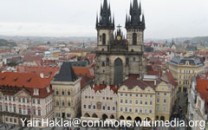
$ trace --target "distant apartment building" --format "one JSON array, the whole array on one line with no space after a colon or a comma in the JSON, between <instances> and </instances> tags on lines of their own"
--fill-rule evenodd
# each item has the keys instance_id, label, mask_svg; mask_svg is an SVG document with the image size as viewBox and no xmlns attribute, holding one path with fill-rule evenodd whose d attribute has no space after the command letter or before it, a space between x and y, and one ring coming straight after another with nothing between
<instances>
[{"instance_id":1,"label":"distant apartment building","mask_svg":"<svg viewBox=\"0 0 208 130\"><path fill-rule=\"evenodd\" d=\"M160 79L155 76L146 75L143 80L139 79L137 75L132 75L127 79L125 80L123 84L118 90L118 107L117 111L118 119L123 120L134 120L138 121L147 120L169 120L171 115L172 109L173 104L174 106L175 97L174 97L176 90L175 86L174 86L166 81Z\"/></svg>"},{"instance_id":2,"label":"distant apartment building","mask_svg":"<svg viewBox=\"0 0 208 130\"><path fill-rule=\"evenodd\" d=\"M50 79L46 78L42 78L36 74L28 73L3 72L5 73L0 73L0 121L4 123L19 125L23 125L21 121L21 119L22 119L26 118L28 120L34 119L32 120L52 119L53 117L53 91L50 85ZM36 126L42 126L41 122L37 124L34 122L35 127Z\"/></svg>"},{"instance_id":3,"label":"distant apartment building","mask_svg":"<svg viewBox=\"0 0 208 130\"><path fill-rule=\"evenodd\" d=\"M187 89L190 88L191 84L191 80L193 76L195 76L200 73L204 70L204 63L202 62L200 58L196 57L182 57L176 56L167 64L169 64L169 68L174 77L178 82L179 91L182 91L187 92Z\"/></svg>"},{"instance_id":4,"label":"distant apartment building","mask_svg":"<svg viewBox=\"0 0 208 130\"><path fill-rule=\"evenodd\" d=\"M70 62L64 62L61 66L60 70L54 78L51 83L54 91L54 97L53 95L54 101L54 117L57 118L65 118L63 119L70 118L75 118L80 112L81 96L80 92L81 92L80 82L80 78L77 78L72 68L72 66Z\"/></svg>"},{"instance_id":5,"label":"distant apartment building","mask_svg":"<svg viewBox=\"0 0 208 130\"><path fill-rule=\"evenodd\" d=\"M96 120L116 119L117 117L117 93L118 87L116 86L98 85L95 85L91 86L87 86L82 92L81 100L82 98L81 106L82 114L81 118L87 120L93 119Z\"/></svg>"}]
</instances>

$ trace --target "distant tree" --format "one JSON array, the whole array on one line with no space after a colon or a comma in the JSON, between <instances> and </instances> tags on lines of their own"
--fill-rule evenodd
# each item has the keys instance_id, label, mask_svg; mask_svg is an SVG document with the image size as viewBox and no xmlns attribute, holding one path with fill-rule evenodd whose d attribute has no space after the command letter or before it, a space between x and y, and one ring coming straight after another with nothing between
<instances>
[{"instance_id":1,"label":"distant tree","mask_svg":"<svg viewBox=\"0 0 208 130\"><path fill-rule=\"evenodd\" d=\"M17 66L19 64L15 62L11 62L7 64L8 66L13 67Z\"/></svg>"}]
</instances>

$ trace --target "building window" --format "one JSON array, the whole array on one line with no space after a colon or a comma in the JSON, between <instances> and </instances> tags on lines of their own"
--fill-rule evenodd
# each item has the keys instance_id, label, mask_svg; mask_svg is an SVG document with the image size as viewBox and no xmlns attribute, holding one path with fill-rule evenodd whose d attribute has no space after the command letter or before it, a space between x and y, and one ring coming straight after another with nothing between
<instances>
[{"instance_id":1,"label":"building window","mask_svg":"<svg viewBox=\"0 0 208 130\"><path fill-rule=\"evenodd\" d=\"M103 61L102 63L102 67L104 67L105 66L105 62Z\"/></svg>"},{"instance_id":2,"label":"building window","mask_svg":"<svg viewBox=\"0 0 208 130\"><path fill-rule=\"evenodd\" d=\"M93 109L96 109L95 105L93 105Z\"/></svg>"},{"instance_id":3,"label":"building window","mask_svg":"<svg viewBox=\"0 0 208 130\"><path fill-rule=\"evenodd\" d=\"M86 108L86 105L84 105L84 108Z\"/></svg>"},{"instance_id":4,"label":"building window","mask_svg":"<svg viewBox=\"0 0 208 130\"><path fill-rule=\"evenodd\" d=\"M132 109L130 107L129 112L132 112Z\"/></svg>"},{"instance_id":5,"label":"building window","mask_svg":"<svg viewBox=\"0 0 208 130\"><path fill-rule=\"evenodd\" d=\"M115 107L111 108L114 110L115 110Z\"/></svg>"},{"instance_id":6,"label":"building window","mask_svg":"<svg viewBox=\"0 0 208 130\"><path fill-rule=\"evenodd\" d=\"M68 102L68 106L70 106L70 102Z\"/></svg>"},{"instance_id":7,"label":"building window","mask_svg":"<svg viewBox=\"0 0 208 130\"><path fill-rule=\"evenodd\" d=\"M133 33L132 38L132 43L133 45L137 45L137 33Z\"/></svg>"},{"instance_id":8,"label":"building window","mask_svg":"<svg viewBox=\"0 0 208 130\"><path fill-rule=\"evenodd\" d=\"M70 95L70 91L68 91L68 95Z\"/></svg>"},{"instance_id":9,"label":"building window","mask_svg":"<svg viewBox=\"0 0 208 130\"><path fill-rule=\"evenodd\" d=\"M103 110L105 110L105 106L103 106Z\"/></svg>"},{"instance_id":10,"label":"building window","mask_svg":"<svg viewBox=\"0 0 208 130\"><path fill-rule=\"evenodd\" d=\"M38 116L41 116L41 112L42 111L38 110Z\"/></svg>"},{"instance_id":11,"label":"building window","mask_svg":"<svg viewBox=\"0 0 208 130\"><path fill-rule=\"evenodd\" d=\"M102 45L106 45L106 34L104 32L102 35Z\"/></svg>"},{"instance_id":12,"label":"building window","mask_svg":"<svg viewBox=\"0 0 208 130\"><path fill-rule=\"evenodd\" d=\"M140 101L140 104L142 104L142 101Z\"/></svg>"},{"instance_id":13,"label":"building window","mask_svg":"<svg viewBox=\"0 0 208 130\"><path fill-rule=\"evenodd\" d=\"M59 95L59 93L60 92L56 91L56 95Z\"/></svg>"},{"instance_id":14,"label":"building window","mask_svg":"<svg viewBox=\"0 0 208 130\"><path fill-rule=\"evenodd\" d=\"M106 65L109 66L110 65L110 61L109 58L106 58Z\"/></svg>"},{"instance_id":15,"label":"building window","mask_svg":"<svg viewBox=\"0 0 208 130\"><path fill-rule=\"evenodd\" d=\"M123 111L123 108L121 106L120 111Z\"/></svg>"},{"instance_id":16,"label":"building window","mask_svg":"<svg viewBox=\"0 0 208 130\"><path fill-rule=\"evenodd\" d=\"M120 103L123 103L123 100L121 98Z\"/></svg>"},{"instance_id":17,"label":"building window","mask_svg":"<svg viewBox=\"0 0 208 130\"><path fill-rule=\"evenodd\" d=\"M40 104L40 99L37 99L37 103Z\"/></svg>"},{"instance_id":18,"label":"building window","mask_svg":"<svg viewBox=\"0 0 208 130\"><path fill-rule=\"evenodd\" d=\"M57 100L56 105L59 106L59 102Z\"/></svg>"},{"instance_id":19,"label":"building window","mask_svg":"<svg viewBox=\"0 0 208 130\"><path fill-rule=\"evenodd\" d=\"M62 95L64 95L64 91L62 91Z\"/></svg>"},{"instance_id":20,"label":"building window","mask_svg":"<svg viewBox=\"0 0 208 130\"><path fill-rule=\"evenodd\" d=\"M62 106L65 106L65 104L66 103L62 102Z\"/></svg>"},{"instance_id":21,"label":"building window","mask_svg":"<svg viewBox=\"0 0 208 130\"><path fill-rule=\"evenodd\" d=\"M150 101L150 105L152 105L152 101Z\"/></svg>"},{"instance_id":22,"label":"building window","mask_svg":"<svg viewBox=\"0 0 208 130\"><path fill-rule=\"evenodd\" d=\"M136 100L135 103L138 104L138 100Z\"/></svg>"},{"instance_id":23,"label":"building window","mask_svg":"<svg viewBox=\"0 0 208 130\"><path fill-rule=\"evenodd\" d=\"M71 114L69 113L67 113L67 117L71 117Z\"/></svg>"},{"instance_id":24,"label":"building window","mask_svg":"<svg viewBox=\"0 0 208 130\"><path fill-rule=\"evenodd\" d=\"M166 103L166 99L164 99L164 103Z\"/></svg>"},{"instance_id":25,"label":"building window","mask_svg":"<svg viewBox=\"0 0 208 130\"><path fill-rule=\"evenodd\" d=\"M108 106L108 110L110 110L110 106Z\"/></svg>"}]
</instances>

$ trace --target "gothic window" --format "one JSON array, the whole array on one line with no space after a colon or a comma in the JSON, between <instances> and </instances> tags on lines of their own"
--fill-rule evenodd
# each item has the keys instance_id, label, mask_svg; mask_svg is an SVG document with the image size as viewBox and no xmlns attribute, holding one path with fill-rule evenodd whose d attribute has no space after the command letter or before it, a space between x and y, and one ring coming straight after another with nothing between
<instances>
[{"instance_id":1,"label":"gothic window","mask_svg":"<svg viewBox=\"0 0 208 130\"><path fill-rule=\"evenodd\" d=\"M106 45L106 34L104 32L102 35L102 44L105 45Z\"/></svg>"},{"instance_id":2,"label":"gothic window","mask_svg":"<svg viewBox=\"0 0 208 130\"><path fill-rule=\"evenodd\" d=\"M132 44L135 45L137 44L137 34L135 33L133 33L132 38Z\"/></svg>"}]
</instances>

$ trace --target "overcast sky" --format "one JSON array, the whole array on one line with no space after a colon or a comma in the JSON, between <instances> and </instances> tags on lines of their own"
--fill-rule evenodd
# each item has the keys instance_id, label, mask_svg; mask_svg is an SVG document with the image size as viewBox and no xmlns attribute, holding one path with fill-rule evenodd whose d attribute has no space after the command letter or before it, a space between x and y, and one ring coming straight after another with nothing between
<instances>
[{"instance_id":1,"label":"overcast sky","mask_svg":"<svg viewBox=\"0 0 208 130\"><path fill-rule=\"evenodd\" d=\"M96 14L99 10L102 0L0 0L0 35L16 35L39 36L96 36L95 24ZM208 35L208 0L141 0L143 10L145 15L146 23L145 38L170 38L188 36L204 36ZM120 24L124 27L126 13L129 12L130 2L132 0L108 0L110 3L112 12L115 16L116 25Z\"/></svg>"}]
</instances>

